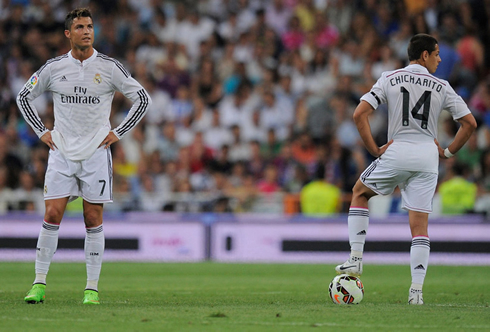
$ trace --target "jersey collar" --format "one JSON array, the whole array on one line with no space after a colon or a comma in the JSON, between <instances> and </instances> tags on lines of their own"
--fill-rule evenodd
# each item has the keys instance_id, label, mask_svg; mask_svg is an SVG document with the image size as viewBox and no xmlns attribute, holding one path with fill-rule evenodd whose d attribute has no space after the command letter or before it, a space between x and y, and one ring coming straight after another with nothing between
<instances>
[{"instance_id":1,"label":"jersey collar","mask_svg":"<svg viewBox=\"0 0 490 332\"><path fill-rule=\"evenodd\" d=\"M424 73L430 74L427 68L421 65L417 64L411 64L404 68L410 71Z\"/></svg>"},{"instance_id":2,"label":"jersey collar","mask_svg":"<svg viewBox=\"0 0 490 332\"><path fill-rule=\"evenodd\" d=\"M76 59L72 56L72 52L71 49L68 53L68 56L71 60L72 61L78 65L85 65L90 63L96 58L98 53L97 50L94 49L94 52L92 56L91 56L87 59L83 61L83 64L80 60Z\"/></svg>"}]
</instances>

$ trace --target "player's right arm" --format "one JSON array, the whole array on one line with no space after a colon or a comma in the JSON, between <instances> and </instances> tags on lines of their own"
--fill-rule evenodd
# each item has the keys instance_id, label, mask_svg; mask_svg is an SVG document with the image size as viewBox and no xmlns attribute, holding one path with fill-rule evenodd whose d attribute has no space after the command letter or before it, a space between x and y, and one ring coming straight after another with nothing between
<instances>
[{"instance_id":1,"label":"player's right arm","mask_svg":"<svg viewBox=\"0 0 490 332\"><path fill-rule=\"evenodd\" d=\"M49 68L44 68L41 73L37 72L32 75L18 94L16 100L19 109L25 120L31 127L40 139L52 149L54 149L54 144L52 141L51 134L42 121L37 110L32 102L33 100L46 91L49 80Z\"/></svg>"},{"instance_id":2,"label":"player's right arm","mask_svg":"<svg viewBox=\"0 0 490 332\"><path fill-rule=\"evenodd\" d=\"M384 73L373 86L370 91L362 96L361 100L354 113L353 118L355 124L366 148L370 154L377 158L382 155L393 141L393 139L386 144L380 147L376 143L372 135L369 120L369 116L382 104L387 103L387 98L383 88L385 80L385 73Z\"/></svg>"},{"instance_id":3,"label":"player's right arm","mask_svg":"<svg viewBox=\"0 0 490 332\"><path fill-rule=\"evenodd\" d=\"M386 144L381 147L377 145L373 136L372 135L370 126L369 121L369 116L373 113L374 109L367 101L361 100L354 113L353 118L354 121L365 146L369 153L375 157L380 157L393 142L392 140Z\"/></svg>"},{"instance_id":4,"label":"player's right arm","mask_svg":"<svg viewBox=\"0 0 490 332\"><path fill-rule=\"evenodd\" d=\"M52 138L51 131L48 130L47 132L40 137L40 140L46 144L51 150L54 150L56 148L57 148Z\"/></svg>"}]
</instances>

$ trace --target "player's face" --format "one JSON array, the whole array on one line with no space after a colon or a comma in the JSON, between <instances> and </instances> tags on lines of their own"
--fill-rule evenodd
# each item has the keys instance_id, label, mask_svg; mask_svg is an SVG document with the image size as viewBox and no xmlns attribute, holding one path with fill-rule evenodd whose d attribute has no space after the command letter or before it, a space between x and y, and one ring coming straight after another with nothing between
<instances>
[{"instance_id":1,"label":"player's face","mask_svg":"<svg viewBox=\"0 0 490 332\"><path fill-rule=\"evenodd\" d=\"M442 61L439 54L439 48L437 44L435 46L435 50L431 53L429 55L426 61L426 67L431 74L432 74L436 71L439 64Z\"/></svg>"},{"instance_id":2,"label":"player's face","mask_svg":"<svg viewBox=\"0 0 490 332\"><path fill-rule=\"evenodd\" d=\"M70 40L73 46L80 49L84 49L89 48L92 46L94 39L94 28L92 20L90 17L82 17L74 19L70 30L65 30L65 34Z\"/></svg>"}]
</instances>

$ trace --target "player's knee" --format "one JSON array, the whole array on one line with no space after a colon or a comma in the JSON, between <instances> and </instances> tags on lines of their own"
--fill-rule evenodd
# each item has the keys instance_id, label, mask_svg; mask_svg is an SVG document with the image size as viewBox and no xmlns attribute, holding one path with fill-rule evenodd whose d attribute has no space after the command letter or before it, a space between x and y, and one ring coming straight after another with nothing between
<instances>
[{"instance_id":1,"label":"player's knee","mask_svg":"<svg viewBox=\"0 0 490 332\"><path fill-rule=\"evenodd\" d=\"M102 225L102 214L98 211L92 210L88 210L90 211L84 211L84 219L86 227L95 227L100 225L101 223Z\"/></svg>"},{"instance_id":2,"label":"player's knee","mask_svg":"<svg viewBox=\"0 0 490 332\"><path fill-rule=\"evenodd\" d=\"M46 222L53 224L60 224L64 213L64 210L55 206L47 206L46 209L44 218Z\"/></svg>"},{"instance_id":3,"label":"player's knee","mask_svg":"<svg viewBox=\"0 0 490 332\"><path fill-rule=\"evenodd\" d=\"M376 195L373 191L366 186L359 180L358 180L354 186L352 192L354 200L355 199L363 199L368 200L372 197Z\"/></svg>"}]
</instances>

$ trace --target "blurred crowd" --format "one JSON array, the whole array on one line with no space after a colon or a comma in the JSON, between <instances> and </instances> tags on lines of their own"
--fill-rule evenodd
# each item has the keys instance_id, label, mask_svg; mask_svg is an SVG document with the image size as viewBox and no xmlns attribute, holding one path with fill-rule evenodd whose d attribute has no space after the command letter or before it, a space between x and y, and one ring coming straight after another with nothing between
<instances>
[{"instance_id":1,"label":"blurred crowd","mask_svg":"<svg viewBox=\"0 0 490 332\"><path fill-rule=\"evenodd\" d=\"M96 50L119 60L148 91L153 101L151 109L134 131L112 147L114 170L114 203L105 207L111 211L266 212L301 212L299 196L306 185L313 181L323 181L338 188L333 194L335 212L347 212L352 187L359 175L372 160L362 145L351 117L360 97L370 89L383 71L397 69L408 64L406 49L411 36L417 33L429 33L438 38L442 62L434 76L448 80L468 104L479 124L478 130L456 157L440 163L440 184L457 178L475 189L471 204L464 211L490 205L485 202L490 193L490 0L196 0L192 1L138 0L5 0L0 2L0 212L19 210L43 211L43 189L48 150L24 121L15 103L15 97L31 74L51 58L69 51L69 44L63 33L65 13L76 7L89 7L94 17ZM372 131L380 146L386 143L387 111L381 106L371 118ZM54 126L52 99L46 94L34 100L37 109L48 129ZM439 143L447 147L457 129L457 124L445 112L440 124ZM123 119L131 105L121 94L115 94L111 119L114 128Z\"/></svg>"}]
</instances>

